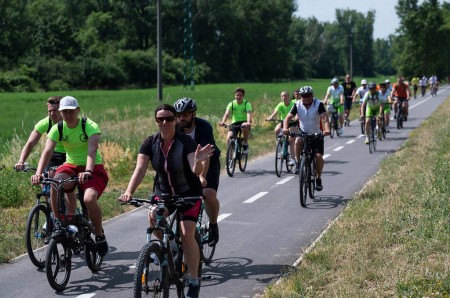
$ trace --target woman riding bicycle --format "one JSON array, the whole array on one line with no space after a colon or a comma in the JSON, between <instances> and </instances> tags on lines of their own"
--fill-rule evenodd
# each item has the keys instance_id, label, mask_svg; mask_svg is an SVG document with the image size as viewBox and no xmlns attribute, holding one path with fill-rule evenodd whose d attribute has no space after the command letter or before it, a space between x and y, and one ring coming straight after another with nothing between
<instances>
[{"instance_id":1,"label":"woman riding bicycle","mask_svg":"<svg viewBox=\"0 0 450 298\"><path fill-rule=\"evenodd\" d=\"M145 139L142 144L138 154L136 167L128 185L126 192L120 196L119 200L127 202L131 200L133 194L142 181L147 171L150 162L156 172L158 179L156 183L154 195L160 195L164 193L182 196L202 196L202 186L198 175L202 174L203 166L202 162L211 157L215 149L209 144L203 147L197 145L192 138L176 130L177 118L177 113L174 107L165 103L155 110L155 119L158 126L159 132ZM190 273L188 297L198 297L199 285L197 268L200 261L200 253L198 245L195 239L195 229L201 205L201 199L195 205L184 210L178 210L182 213L181 222L181 239L183 244L184 254ZM155 208L149 213L150 225L154 226L156 222ZM176 210L167 210L171 213Z\"/></svg>"}]
</instances>

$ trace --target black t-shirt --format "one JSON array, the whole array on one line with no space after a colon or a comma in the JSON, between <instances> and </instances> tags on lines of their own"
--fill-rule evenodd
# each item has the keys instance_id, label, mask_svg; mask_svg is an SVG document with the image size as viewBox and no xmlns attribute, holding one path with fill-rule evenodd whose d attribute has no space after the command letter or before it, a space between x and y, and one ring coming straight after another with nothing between
<instances>
[{"instance_id":1,"label":"black t-shirt","mask_svg":"<svg viewBox=\"0 0 450 298\"><path fill-rule=\"evenodd\" d=\"M213 129L209 122L203 119L196 117L195 118L195 134L194 139L196 143L201 145L202 147L208 144L209 144L213 145L215 149L214 154L211 158L216 158L218 159L220 155L220 149L216 145L213 132Z\"/></svg>"},{"instance_id":2,"label":"black t-shirt","mask_svg":"<svg viewBox=\"0 0 450 298\"><path fill-rule=\"evenodd\" d=\"M356 85L354 81L349 82L344 81L342 84L342 85L344 89L344 98L347 98L352 95L353 91L354 90L355 90L357 86Z\"/></svg>"},{"instance_id":3,"label":"black t-shirt","mask_svg":"<svg viewBox=\"0 0 450 298\"><path fill-rule=\"evenodd\" d=\"M140 148L139 153L144 155L149 156L153 169L157 172L156 188L155 192L170 193L170 194L195 196L202 195L202 187L198 176L193 173L190 167L187 157L188 154L195 152L197 145L189 136L176 132L173 142L166 157L161 148L162 144L162 140L159 132L144 140Z\"/></svg>"}]
</instances>

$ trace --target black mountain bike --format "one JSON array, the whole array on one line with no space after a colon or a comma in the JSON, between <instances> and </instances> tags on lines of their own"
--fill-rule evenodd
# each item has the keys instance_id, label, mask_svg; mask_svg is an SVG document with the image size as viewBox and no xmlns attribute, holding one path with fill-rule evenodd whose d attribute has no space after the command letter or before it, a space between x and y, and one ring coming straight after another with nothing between
<instances>
[{"instance_id":1,"label":"black mountain bike","mask_svg":"<svg viewBox=\"0 0 450 298\"><path fill-rule=\"evenodd\" d=\"M317 167L315 154L312 149L312 142L317 139L323 139L323 133L308 134L302 133L298 135L303 139L303 148L301 154L301 160L299 174L300 203L302 207L306 207L306 203L307 195L309 194L310 199L314 199L314 195L316 184L316 167Z\"/></svg>"},{"instance_id":2,"label":"black mountain bike","mask_svg":"<svg viewBox=\"0 0 450 298\"><path fill-rule=\"evenodd\" d=\"M50 190L49 185L42 185L41 189L36 195L36 203L29 212L26 223L25 239L27 252L31 261L37 268L45 268L46 243L47 244L53 231L53 222L50 204ZM36 172L35 168L30 167L26 164L25 168L17 171L26 172ZM43 175L47 178L49 171L54 171L57 167L52 167L44 171Z\"/></svg>"},{"instance_id":3,"label":"black mountain bike","mask_svg":"<svg viewBox=\"0 0 450 298\"><path fill-rule=\"evenodd\" d=\"M371 153L375 151L376 151L377 137L377 131L376 116L370 116L370 120L369 137L369 152Z\"/></svg>"},{"instance_id":4,"label":"black mountain bike","mask_svg":"<svg viewBox=\"0 0 450 298\"><path fill-rule=\"evenodd\" d=\"M134 279L134 297L169 297L170 285L176 285L177 297L185 297L184 291L188 283L188 279L187 274L188 270L187 265L184 259L180 231L180 214L177 212L179 207L194 205L196 201L203 197L184 197L172 196L168 194L163 194L158 198L153 196L149 199L140 199L134 198L127 203L137 207L144 206L148 208L156 204L156 209L157 217L155 227L151 227L147 228L147 242L142 249L138 257ZM176 210L171 216L165 217L166 207L175 206ZM201 248L200 235L197 229L195 236L200 248L201 260L203 254ZM156 231L162 235L161 240L157 239L152 239L151 234ZM198 275L200 280L202 272L202 262L200 261L198 265Z\"/></svg>"},{"instance_id":5,"label":"black mountain bike","mask_svg":"<svg viewBox=\"0 0 450 298\"><path fill-rule=\"evenodd\" d=\"M200 240L202 255L202 260L205 264L209 264L211 262L215 252L216 246L216 244L215 244L211 246L208 244L209 238L209 218L206 212L203 201L202 200L201 209L199 215L198 221L197 222L197 226L196 226L200 236Z\"/></svg>"},{"instance_id":6,"label":"black mountain bike","mask_svg":"<svg viewBox=\"0 0 450 298\"><path fill-rule=\"evenodd\" d=\"M227 145L226 162L226 167L227 173L231 178L234 174L236 165L237 162L239 164L239 168L241 172L245 171L247 165L248 153L246 155L243 151L243 141L242 130L240 129L241 125L232 125L235 127L239 127L239 131L237 136L233 135L231 136ZM224 124L223 127L228 128L233 124Z\"/></svg>"},{"instance_id":7,"label":"black mountain bike","mask_svg":"<svg viewBox=\"0 0 450 298\"><path fill-rule=\"evenodd\" d=\"M337 108L334 106L335 105L329 104L327 108L330 115L330 120L329 118L330 124L330 137L333 138L335 133L336 133L337 136L340 136L341 134L339 131L339 117Z\"/></svg>"},{"instance_id":8,"label":"black mountain bike","mask_svg":"<svg viewBox=\"0 0 450 298\"><path fill-rule=\"evenodd\" d=\"M292 156L290 152L289 136L283 134L281 129L277 138L275 156L275 170L277 177L281 177L283 167L283 163L284 164L288 173L291 173L294 165L290 163ZM281 122L284 120L275 119L270 120L266 120L269 121L277 122Z\"/></svg>"},{"instance_id":9,"label":"black mountain bike","mask_svg":"<svg viewBox=\"0 0 450 298\"><path fill-rule=\"evenodd\" d=\"M403 101L404 103L405 99L399 99L398 101L397 114L396 112L397 129L399 129L403 128L404 117L403 110Z\"/></svg>"},{"instance_id":10,"label":"black mountain bike","mask_svg":"<svg viewBox=\"0 0 450 298\"><path fill-rule=\"evenodd\" d=\"M94 240L95 230L87 215L87 210L83 200L83 194L80 188L78 188L78 197L81 207L75 215L65 215L65 202L64 185L70 183L78 182L77 176L64 179L43 178L40 183L50 185L57 191L59 216L62 225L60 231L55 231L51 237L52 238L48 246L45 262L46 273L48 281L51 287L58 291L64 290L69 280L71 272L71 265L72 255L78 255L85 259L87 265L92 272L96 272L100 269L103 258L97 253L97 246Z\"/></svg>"},{"instance_id":11,"label":"black mountain bike","mask_svg":"<svg viewBox=\"0 0 450 298\"><path fill-rule=\"evenodd\" d=\"M386 132L385 117L383 112L380 117L381 117L380 121L381 127L382 138L385 139L386 139L386 135L387 131Z\"/></svg>"}]
</instances>

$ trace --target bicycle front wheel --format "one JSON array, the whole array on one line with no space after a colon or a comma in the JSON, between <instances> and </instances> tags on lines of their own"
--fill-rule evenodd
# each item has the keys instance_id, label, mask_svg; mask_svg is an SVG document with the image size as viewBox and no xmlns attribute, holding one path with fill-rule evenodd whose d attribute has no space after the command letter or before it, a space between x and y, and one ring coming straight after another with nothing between
<instances>
[{"instance_id":1,"label":"bicycle front wheel","mask_svg":"<svg viewBox=\"0 0 450 298\"><path fill-rule=\"evenodd\" d=\"M215 252L216 246L217 245L210 246L208 245L209 237L209 217L208 217L204 208L201 209L203 209L201 217L200 228L197 230L199 230L200 238L200 246L202 253L202 257L203 261L205 264L209 264L211 262Z\"/></svg>"},{"instance_id":2,"label":"bicycle front wheel","mask_svg":"<svg viewBox=\"0 0 450 298\"><path fill-rule=\"evenodd\" d=\"M276 174L278 177L282 177L281 176L283 164L283 149L282 142L278 140L276 148L275 161L275 168Z\"/></svg>"},{"instance_id":3,"label":"bicycle front wheel","mask_svg":"<svg viewBox=\"0 0 450 298\"><path fill-rule=\"evenodd\" d=\"M161 266L163 263L163 254L161 246L157 243L149 242L145 244L140 253L136 265L136 269L134 277L134 298L147 297L160 297L169 298L169 288L170 284L169 281L168 266Z\"/></svg>"},{"instance_id":4,"label":"bicycle front wheel","mask_svg":"<svg viewBox=\"0 0 450 298\"><path fill-rule=\"evenodd\" d=\"M59 237L51 240L49 244L46 256L45 263L46 273L47 279L51 287L57 291L64 290L69 280L71 272L71 260L72 254L69 243L65 237Z\"/></svg>"},{"instance_id":5,"label":"bicycle front wheel","mask_svg":"<svg viewBox=\"0 0 450 298\"><path fill-rule=\"evenodd\" d=\"M52 222L50 217L50 213L47 209L45 205L39 204L33 207L30 212L27 219L26 226L26 233L25 237L26 241L26 247L29 257L31 261L36 267L41 268L45 267L46 248L38 249L45 245L45 240L52 232Z\"/></svg>"},{"instance_id":6,"label":"bicycle front wheel","mask_svg":"<svg viewBox=\"0 0 450 298\"><path fill-rule=\"evenodd\" d=\"M333 116L330 116L330 120L329 118L330 124L330 138L333 138L335 133L336 127L335 129L333 118Z\"/></svg>"},{"instance_id":7,"label":"bicycle front wheel","mask_svg":"<svg viewBox=\"0 0 450 298\"><path fill-rule=\"evenodd\" d=\"M316 158L314 158L311 160L310 167L310 171L309 175L310 179L309 188L309 195L310 199L314 199L315 198L314 196L316 184Z\"/></svg>"},{"instance_id":8,"label":"bicycle front wheel","mask_svg":"<svg viewBox=\"0 0 450 298\"><path fill-rule=\"evenodd\" d=\"M247 165L248 153L246 154L243 153L243 150L241 146L240 149L240 155L239 164L239 168L241 172L245 172L246 167Z\"/></svg>"},{"instance_id":9,"label":"bicycle front wheel","mask_svg":"<svg viewBox=\"0 0 450 298\"><path fill-rule=\"evenodd\" d=\"M227 174L231 177L233 176L235 169L236 164L235 163L236 159L235 158L235 142L232 140L230 140L227 146L226 165Z\"/></svg>"},{"instance_id":10,"label":"bicycle front wheel","mask_svg":"<svg viewBox=\"0 0 450 298\"><path fill-rule=\"evenodd\" d=\"M300 168L299 177L300 203L302 207L306 207L306 201L308 193L308 179L309 173L307 163L307 157L303 157L301 161Z\"/></svg>"}]
</instances>

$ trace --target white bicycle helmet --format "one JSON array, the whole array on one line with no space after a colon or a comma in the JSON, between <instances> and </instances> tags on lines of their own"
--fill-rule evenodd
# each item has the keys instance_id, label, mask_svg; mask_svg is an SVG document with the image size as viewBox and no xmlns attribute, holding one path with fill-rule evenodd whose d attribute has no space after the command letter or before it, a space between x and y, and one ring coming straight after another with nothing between
<instances>
[{"instance_id":1,"label":"white bicycle helmet","mask_svg":"<svg viewBox=\"0 0 450 298\"><path fill-rule=\"evenodd\" d=\"M177 113L190 112L195 112L197 109L196 103L193 99L184 97L178 100L174 103L175 111L176 109Z\"/></svg>"},{"instance_id":2,"label":"white bicycle helmet","mask_svg":"<svg viewBox=\"0 0 450 298\"><path fill-rule=\"evenodd\" d=\"M314 93L313 88L310 86L304 86L299 89L299 93L302 95L303 94L310 94Z\"/></svg>"},{"instance_id":3,"label":"white bicycle helmet","mask_svg":"<svg viewBox=\"0 0 450 298\"><path fill-rule=\"evenodd\" d=\"M337 78L333 78L331 81L331 84L339 83L338 79Z\"/></svg>"}]
</instances>

